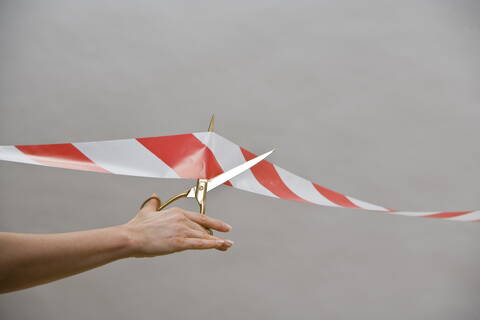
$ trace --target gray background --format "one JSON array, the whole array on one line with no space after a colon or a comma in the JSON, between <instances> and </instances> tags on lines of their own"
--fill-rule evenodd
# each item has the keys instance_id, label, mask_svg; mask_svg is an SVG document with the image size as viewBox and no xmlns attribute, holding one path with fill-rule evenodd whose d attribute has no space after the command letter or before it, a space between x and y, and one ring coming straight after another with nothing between
<instances>
[{"instance_id":1,"label":"gray background","mask_svg":"<svg viewBox=\"0 0 480 320\"><path fill-rule=\"evenodd\" d=\"M477 1L118 1L38 1L0 0L0 144L32 144L152 136L206 130L211 112L217 114L217 131L256 153L277 147L271 161L320 184L367 201L403 210L466 210L480 207L479 169L480 65L480 9ZM233 225L231 237L237 244L228 252L189 252L159 258L124 260L62 281L0 297L1 319L294 319L478 319L480 315L480 225L472 223L457 223L316 206L277 200L224 187L209 196L208 213ZM157 180L88 173L8 163L0 163L0 225L2 231L51 233L88 229L124 223L132 217L141 201L153 191L165 197L185 189L189 181ZM185 201L180 205L194 209L193 203Z\"/></svg>"}]
</instances>

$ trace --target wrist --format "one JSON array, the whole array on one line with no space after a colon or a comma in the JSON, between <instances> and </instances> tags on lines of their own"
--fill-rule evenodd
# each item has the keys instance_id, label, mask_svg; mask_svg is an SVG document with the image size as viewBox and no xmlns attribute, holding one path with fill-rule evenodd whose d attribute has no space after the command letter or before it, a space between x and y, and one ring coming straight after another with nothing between
<instances>
[{"instance_id":1,"label":"wrist","mask_svg":"<svg viewBox=\"0 0 480 320\"><path fill-rule=\"evenodd\" d=\"M121 253L120 258L128 258L136 255L139 247L139 242L136 237L134 232L129 226L125 224L126 225L120 225L112 227L117 238L119 242L119 246L121 249Z\"/></svg>"},{"instance_id":2,"label":"wrist","mask_svg":"<svg viewBox=\"0 0 480 320\"><path fill-rule=\"evenodd\" d=\"M128 224L123 224L125 225L120 225L115 227L119 236L122 240L124 248L124 254L123 258L134 257L138 255L141 247L141 240L136 231L134 227L133 227Z\"/></svg>"}]
</instances>

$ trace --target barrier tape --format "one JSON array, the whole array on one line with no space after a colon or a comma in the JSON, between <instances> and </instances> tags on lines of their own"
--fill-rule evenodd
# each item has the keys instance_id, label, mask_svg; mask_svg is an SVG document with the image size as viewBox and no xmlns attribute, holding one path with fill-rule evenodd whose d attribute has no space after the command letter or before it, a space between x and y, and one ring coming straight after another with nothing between
<instances>
[{"instance_id":1,"label":"barrier tape","mask_svg":"<svg viewBox=\"0 0 480 320\"><path fill-rule=\"evenodd\" d=\"M196 133L154 137L88 142L36 145L0 146L0 160L63 168L114 174L158 178L208 179L257 156L214 132L201 132ZM240 189L272 197L332 207L351 208L401 215L444 219L458 221L480 221L480 211L419 212L397 211L356 199L313 183L267 161L263 161L224 184Z\"/></svg>"}]
</instances>

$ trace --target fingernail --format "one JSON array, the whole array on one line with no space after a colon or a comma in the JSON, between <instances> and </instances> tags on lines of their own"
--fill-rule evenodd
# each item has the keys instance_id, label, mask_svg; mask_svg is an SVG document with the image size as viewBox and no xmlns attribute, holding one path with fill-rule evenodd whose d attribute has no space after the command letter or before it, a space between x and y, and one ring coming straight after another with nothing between
<instances>
[{"instance_id":1,"label":"fingernail","mask_svg":"<svg viewBox=\"0 0 480 320\"><path fill-rule=\"evenodd\" d=\"M231 230L232 228L232 226L226 223L224 224L227 226L228 230Z\"/></svg>"},{"instance_id":2,"label":"fingernail","mask_svg":"<svg viewBox=\"0 0 480 320\"><path fill-rule=\"evenodd\" d=\"M233 241L229 240L225 240L225 243L229 245L230 246L231 246L235 243Z\"/></svg>"},{"instance_id":3,"label":"fingernail","mask_svg":"<svg viewBox=\"0 0 480 320\"><path fill-rule=\"evenodd\" d=\"M216 243L220 245L222 245L226 242L223 240L216 240Z\"/></svg>"},{"instance_id":4,"label":"fingernail","mask_svg":"<svg viewBox=\"0 0 480 320\"><path fill-rule=\"evenodd\" d=\"M155 193L154 193L150 196L153 197L157 197L159 196Z\"/></svg>"}]
</instances>

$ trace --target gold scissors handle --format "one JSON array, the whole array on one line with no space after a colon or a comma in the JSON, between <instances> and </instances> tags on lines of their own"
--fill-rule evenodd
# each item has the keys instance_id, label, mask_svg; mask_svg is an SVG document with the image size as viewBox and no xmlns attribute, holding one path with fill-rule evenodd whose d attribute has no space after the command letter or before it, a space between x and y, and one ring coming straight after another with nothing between
<instances>
[{"instance_id":1,"label":"gold scissors handle","mask_svg":"<svg viewBox=\"0 0 480 320\"><path fill-rule=\"evenodd\" d=\"M158 201L158 205L156 209L156 211L159 211L163 209L170 204L179 199L186 197L188 193L188 191L183 193L182 193L172 197L166 202L164 203L162 203L161 199L157 196L152 196L148 198L141 204L140 209L142 209L149 200L155 199Z\"/></svg>"},{"instance_id":2,"label":"gold scissors handle","mask_svg":"<svg viewBox=\"0 0 480 320\"><path fill-rule=\"evenodd\" d=\"M161 211L162 210L170 204L178 200L179 199L187 197L188 191L187 191L185 192L184 192L172 197L164 203L161 203L160 198L159 201L160 204L157 211Z\"/></svg>"}]
</instances>

